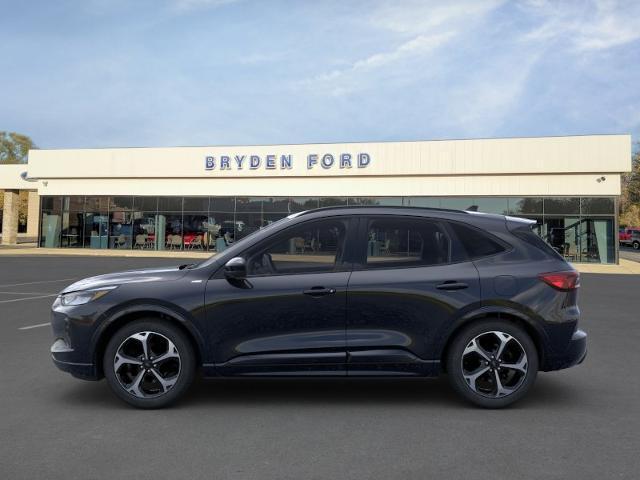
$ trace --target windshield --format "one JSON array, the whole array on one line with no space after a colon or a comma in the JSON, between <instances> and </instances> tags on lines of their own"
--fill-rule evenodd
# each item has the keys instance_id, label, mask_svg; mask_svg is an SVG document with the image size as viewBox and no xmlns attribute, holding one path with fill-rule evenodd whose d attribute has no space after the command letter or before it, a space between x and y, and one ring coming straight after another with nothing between
<instances>
[{"instance_id":1,"label":"windshield","mask_svg":"<svg viewBox=\"0 0 640 480\"><path fill-rule=\"evenodd\" d=\"M235 242L220 254L214 254L202 263L195 265L197 267L205 267L210 265L223 255L227 258L233 258L239 252L245 248L245 245L259 233L265 233L287 223L300 214L300 213L295 213L274 222L251 233L237 242Z\"/></svg>"}]
</instances>

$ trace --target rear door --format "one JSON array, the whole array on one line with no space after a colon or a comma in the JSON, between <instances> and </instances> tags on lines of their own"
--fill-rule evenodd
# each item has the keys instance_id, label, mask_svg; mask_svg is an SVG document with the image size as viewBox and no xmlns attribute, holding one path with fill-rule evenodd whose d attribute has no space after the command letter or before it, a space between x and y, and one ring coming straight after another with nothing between
<instances>
[{"instance_id":1,"label":"rear door","mask_svg":"<svg viewBox=\"0 0 640 480\"><path fill-rule=\"evenodd\" d=\"M452 236L446 223L432 218L388 215L362 218L360 223L359 252L358 261L350 278L347 302L347 369L349 375L387 374L428 374L438 367L439 360L436 347L442 342L438 337L461 312L479 305L481 299L478 273L472 262L467 260Z\"/></svg>"}]
</instances>

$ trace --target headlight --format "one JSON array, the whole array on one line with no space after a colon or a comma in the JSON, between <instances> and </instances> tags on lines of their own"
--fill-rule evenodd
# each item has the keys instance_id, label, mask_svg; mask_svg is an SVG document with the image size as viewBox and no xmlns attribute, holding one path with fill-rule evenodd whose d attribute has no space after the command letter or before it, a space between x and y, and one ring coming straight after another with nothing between
<instances>
[{"instance_id":1,"label":"headlight","mask_svg":"<svg viewBox=\"0 0 640 480\"><path fill-rule=\"evenodd\" d=\"M98 299L102 297L117 287L115 285L110 287L101 287L103 288L73 292L61 295L60 299L62 306L73 306L82 305Z\"/></svg>"}]
</instances>

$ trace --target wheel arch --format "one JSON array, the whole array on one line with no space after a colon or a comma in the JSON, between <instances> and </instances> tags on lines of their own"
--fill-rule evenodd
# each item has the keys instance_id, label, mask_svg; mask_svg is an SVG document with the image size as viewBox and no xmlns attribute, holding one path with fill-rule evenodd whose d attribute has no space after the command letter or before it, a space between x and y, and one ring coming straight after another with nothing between
<instances>
[{"instance_id":1,"label":"wheel arch","mask_svg":"<svg viewBox=\"0 0 640 480\"><path fill-rule=\"evenodd\" d=\"M94 360L97 372L100 377L104 376L103 363L103 358L108 342L115 332L124 326L136 320L147 318L155 318L165 320L180 328L192 344L196 358L196 365L201 365L205 354L204 346L205 346L204 340L194 327L191 321L184 315L175 310L163 305L151 304L137 304L134 306L130 306L111 314L103 324L102 328L96 332L93 343L96 346L94 350Z\"/></svg>"},{"instance_id":2,"label":"wheel arch","mask_svg":"<svg viewBox=\"0 0 640 480\"><path fill-rule=\"evenodd\" d=\"M443 347L439 355L440 362L442 370L446 372L446 357L449 349L454 340L461 330L474 323L480 321L490 319L506 320L519 326L525 330L532 340L536 348L538 354L540 367L545 364L546 354L546 339L543 331L536 323L521 312L508 308L484 308L480 310L469 313L462 317L448 333L445 339Z\"/></svg>"}]
</instances>

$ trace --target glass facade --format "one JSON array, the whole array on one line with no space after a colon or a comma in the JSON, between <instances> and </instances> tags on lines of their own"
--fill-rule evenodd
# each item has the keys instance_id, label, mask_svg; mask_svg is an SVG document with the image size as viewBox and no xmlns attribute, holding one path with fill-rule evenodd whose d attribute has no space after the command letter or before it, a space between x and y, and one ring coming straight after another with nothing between
<instances>
[{"instance_id":1,"label":"glass facade","mask_svg":"<svg viewBox=\"0 0 640 480\"><path fill-rule=\"evenodd\" d=\"M476 209L481 212L504 214L529 218L537 221L535 231L555 249L571 262L616 263L615 197L306 197L186 197L168 196L156 197L114 196L110 197L84 196L43 196L41 200L40 245L44 247L173 250L185 250L219 252L246 235L292 213L320 207L342 205L396 205L464 209Z\"/></svg>"}]
</instances>

